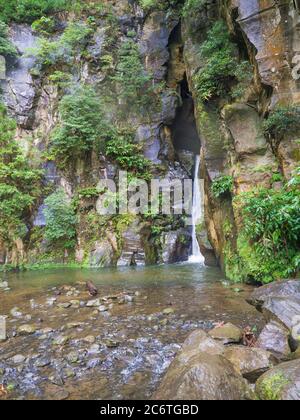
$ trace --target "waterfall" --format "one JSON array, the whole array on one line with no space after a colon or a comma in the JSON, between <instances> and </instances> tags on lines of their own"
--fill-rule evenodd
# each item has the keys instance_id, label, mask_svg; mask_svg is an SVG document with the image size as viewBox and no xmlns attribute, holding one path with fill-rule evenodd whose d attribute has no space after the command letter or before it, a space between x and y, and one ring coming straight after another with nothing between
<instances>
[{"instance_id":1,"label":"waterfall","mask_svg":"<svg viewBox=\"0 0 300 420\"><path fill-rule=\"evenodd\" d=\"M192 227L193 225L192 234L192 254L189 260L192 263L198 263L204 264L204 257L201 252L199 244L197 238L197 226L202 222L204 217L202 209L202 197L200 187L199 178L200 158L197 154L195 164L195 171L193 193L192 220Z\"/></svg>"}]
</instances>

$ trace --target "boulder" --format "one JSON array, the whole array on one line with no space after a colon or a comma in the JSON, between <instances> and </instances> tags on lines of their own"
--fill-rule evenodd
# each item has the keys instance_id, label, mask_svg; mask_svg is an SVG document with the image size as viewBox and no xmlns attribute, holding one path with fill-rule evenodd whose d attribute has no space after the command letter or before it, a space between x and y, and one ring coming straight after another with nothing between
<instances>
[{"instance_id":1,"label":"boulder","mask_svg":"<svg viewBox=\"0 0 300 420\"><path fill-rule=\"evenodd\" d=\"M225 349L223 345L210 337L205 331L201 330L196 330L190 334L184 343L181 351L178 356L179 360L184 363L184 361L188 362L189 359L198 354L202 352L207 354L216 355L221 355L224 353Z\"/></svg>"},{"instance_id":2,"label":"boulder","mask_svg":"<svg viewBox=\"0 0 300 420\"><path fill-rule=\"evenodd\" d=\"M262 310L262 307L266 300L275 297L283 297L300 298L300 280L288 280L284 281L280 281L256 289L249 299L247 300L249 304L255 306L258 310Z\"/></svg>"},{"instance_id":3,"label":"boulder","mask_svg":"<svg viewBox=\"0 0 300 420\"><path fill-rule=\"evenodd\" d=\"M300 364L299 360L295 360L288 362L284 363L272 369L266 373L260 378L256 384L256 390L258 397L262 400L300 400Z\"/></svg>"},{"instance_id":4,"label":"boulder","mask_svg":"<svg viewBox=\"0 0 300 420\"><path fill-rule=\"evenodd\" d=\"M188 364L178 356L171 365L159 388L151 399L158 400L243 400L252 399L251 392L247 383L235 370L232 364L222 356L218 355L200 353L189 359Z\"/></svg>"},{"instance_id":5,"label":"boulder","mask_svg":"<svg viewBox=\"0 0 300 420\"><path fill-rule=\"evenodd\" d=\"M224 357L231 362L237 371L239 373L246 379L253 383L255 383L260 376L271 368L278 364L277 359L269 352L265 350L256 348L252 348L240 346L234 346L225 348Z\"/></svg>"},{"instance_id":6,"label":"boulder","mask_svg":"<svg viewBox=\"0 0 300 420\"><path fill-rule=\"evenodd\" d=\"M243 337L243 332L241 329L230 323L227 323L226 325L219 327L217 327L210 331L209 334L212 338L220 341L224 344L227 344L240 343Z\"/></svg>"},{"instance_id":7,"label":"boulder","mask_svg":"<svg viewBox=\"0 0 300 420\"><path fill-rule=\"evenodd\" d=\"M267 324L261 333L256 344L258 348L266 350L270 352L277 357L281 359L286 359L289 355L291 351L289 344L289 340L290 334L288 330L283 326L279 323L274 321Z\"/></svg>"},{"instance_id":8,"label":"boulder","mask_svg":"<svg viewBox=\"0 0 300 420\"><path fill-rule=\"evenodd\" d=\"M300 298L294 297L273 297L266 300L263 305L262 309L263 313L268 320L273 320L281 322L284 326L291 330L296 326L297 322L300 323Z\"/></svg>"}]
</instances>

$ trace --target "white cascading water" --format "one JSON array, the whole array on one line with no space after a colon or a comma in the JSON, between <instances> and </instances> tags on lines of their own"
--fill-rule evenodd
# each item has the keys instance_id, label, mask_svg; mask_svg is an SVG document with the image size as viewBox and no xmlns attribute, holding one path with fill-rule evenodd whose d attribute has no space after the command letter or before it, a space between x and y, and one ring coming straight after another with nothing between
<instances>
[{"instance_id":1,"label":"white cascading water","mask_svg":"<svg viewBox=\"0 0 300 420\"><path fill-rule=\"evenodd\" d=\"M197 238L197 226L203 222L203 216L204 218L202 207L202 197L200 188L199 177L200 160L200 156L198 155L195 162L195 172L193 192L192 222L193 226L192 233L192 254L189 260L191 263L195 263L204 264L205 259L201 252L199 244Z\"/></svg>"}]
</instances>

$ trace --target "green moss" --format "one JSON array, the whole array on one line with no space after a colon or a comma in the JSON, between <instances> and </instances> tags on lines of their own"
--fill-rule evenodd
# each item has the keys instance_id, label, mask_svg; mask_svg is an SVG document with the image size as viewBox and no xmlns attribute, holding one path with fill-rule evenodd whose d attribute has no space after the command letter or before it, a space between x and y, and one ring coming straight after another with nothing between
<instances>
[{"instance_id":1,"label":"green moss","mask_svg":"<svg viewBox=\"0 0 300 420\"><path fill-rule=\"evenodd\" d=\"M267 377L262 379L259 383L258 390L261 399L266 400L274 401L281 400L281 394L284 388L289 384L289 380L285 377L283 373L277 372L272 374Z\"/></svg>"}]
</instances>

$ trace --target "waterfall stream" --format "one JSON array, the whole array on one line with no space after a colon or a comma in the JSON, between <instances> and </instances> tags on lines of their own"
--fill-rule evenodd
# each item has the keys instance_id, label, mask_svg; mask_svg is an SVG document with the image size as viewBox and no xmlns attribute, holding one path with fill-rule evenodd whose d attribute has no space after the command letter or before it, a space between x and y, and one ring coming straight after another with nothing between
<instances>
[{"instance_id":1,"label":"waterfall stream","mask_svg":"<svg viewBox=\"0 0 300 420\"><path fill-rule=\"evenodd\" d=\"M203 220L204 215L203 214L202 198L199 179L200 158L197 154L195 164L195 173L194 180L193 197L192 220L192 254L189 260L191 263L195 263L204 264L205 259L201 252L199 244L197 238L197 227Z\"/></svg>"}]
</instances>

